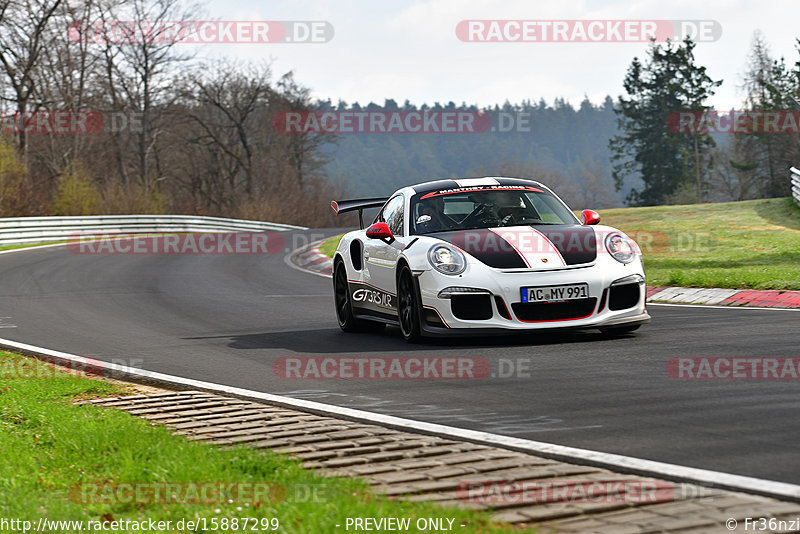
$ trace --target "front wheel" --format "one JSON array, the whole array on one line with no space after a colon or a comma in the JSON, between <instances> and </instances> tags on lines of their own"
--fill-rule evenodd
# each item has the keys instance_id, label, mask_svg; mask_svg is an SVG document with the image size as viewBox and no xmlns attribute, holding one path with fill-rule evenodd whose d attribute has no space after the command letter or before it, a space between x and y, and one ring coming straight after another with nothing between
<instances>
[{"instance_id":1,"label":"front wheel","mask_svg":"<svg viewBox=\"0 0 800 534\"><path fill-rule=\"evenodd\" d=\"M398 277L398 313L401 333L406 341L411 343L415 343L421 340L420 315L420 311L421 307L411 271L406 265L401 270Z\"/></svg>"}]
</instances>

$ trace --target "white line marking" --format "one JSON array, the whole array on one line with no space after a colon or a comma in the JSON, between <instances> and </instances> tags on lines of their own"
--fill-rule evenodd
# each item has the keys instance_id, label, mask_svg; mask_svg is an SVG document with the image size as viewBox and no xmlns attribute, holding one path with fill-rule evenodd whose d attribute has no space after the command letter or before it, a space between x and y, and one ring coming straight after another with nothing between
<instances>
[{"instance_id":1,"label":"white line marking","mask_svg":"<svg viewBox=\"0 0 800 534\"><path fill-rule=\"evenodd\" d=\"M448 426L330 405L218 384L109 363L98 360L96 363L117 374L140 378L148 381L203 390L236 397L263 401L298 410L376 424L394 428L449 438L453 438L530 453L563 461L603 467L623 472L689 482L747 493L765 495L782 499L800 501L800 485L786 483L677 465L608 453L559 445ZM0 347L37 356L43 356L73 362L85 362L85 358L71 354L0 338Z\"/></svg>"},{"instance_id":2,"label":"white line marking","mask_svg":"<svg viewBox=\"0 0 800 534\"><path fill-rule=\"evenodd\" d=\"M697 309L703 309L708 308L717 309L758 310L783 311L796 312L800 311L800 308L782 308L766 307L744 306L720 306L714 305L692 304L663 303L657 302L648 302L645 305L650 306L681 307L685 307Z\"/></svg>"},{"instance_id":3,"label":"white line marking","mask_svg":"<svg viewBox=\"0 0 800 534\"><path fill-rule=\"evenodd\" d=\"M66 246L69 243L65 242L64 243L60 243L41 245L32 246L12 249L0 251L0 254L6 254L24 251L35 250L54 247Z\"/></svg>"}]
</instances>

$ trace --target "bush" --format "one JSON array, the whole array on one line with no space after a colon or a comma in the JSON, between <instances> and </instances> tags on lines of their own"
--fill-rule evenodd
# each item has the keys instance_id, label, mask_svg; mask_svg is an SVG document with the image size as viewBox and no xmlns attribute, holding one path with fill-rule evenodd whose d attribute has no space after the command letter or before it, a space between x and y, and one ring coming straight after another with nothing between
<instances>
[{"instance_id":1,"label":"bush","mask_svg":"<svg viewBox=\"0 0 800 534\"><path fill-rule=\"evenodd\" d=\"M27 168L24 163L18 156L12 143L6 137L0 137L0 216L6 217L24 214L27 196L26 191L29 182Z\"/></svg>"},{"instance_id":2,"label":"bush","mask_svg":"<svg viewBox=\"0 0 800 534\"><path fill-rule=\"evenodd\" d=\"M103 213L110 214L162 214L171 212L170 200L167 194L157 189L151 189L148 193L139 184L122 184L118 182L109 182L104 185L102 192L103 206Z\"/></svg>"},{"instance_id":3,"label":"bush","mask_svg":"<svg viewBox=\"0 0 800 534\"><path fill-rule=\"evenodd\" d=\"M89 215L98 213L102 203L102 197L96 184L87 171L78 164L70 164L59 179L52 209L54 215Z\"/></svg>"}]
</instances>

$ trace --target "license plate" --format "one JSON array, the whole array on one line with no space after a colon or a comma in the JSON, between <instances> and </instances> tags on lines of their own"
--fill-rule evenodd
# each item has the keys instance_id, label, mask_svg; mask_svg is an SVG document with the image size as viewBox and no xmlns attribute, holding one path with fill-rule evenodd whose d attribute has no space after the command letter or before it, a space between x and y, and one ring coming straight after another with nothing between
<instances>
[{"instance_id":1,"label":"license plate","mask_svg":"<svg viewBox=\"0 0 800 534\"><path fill-rule=\"evenodd\" d=\"M530 302L553 302L585 298L589 298L587 282L586 283L574 284L554 286L528 287L521 288L521 300L523 303Z\"/></svg>"}]
</instances>

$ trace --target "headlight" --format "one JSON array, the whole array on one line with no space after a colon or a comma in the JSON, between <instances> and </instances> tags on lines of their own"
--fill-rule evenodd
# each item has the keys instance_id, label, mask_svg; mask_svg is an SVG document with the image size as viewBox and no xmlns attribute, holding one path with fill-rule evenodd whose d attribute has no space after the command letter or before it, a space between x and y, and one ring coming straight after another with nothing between
<instances>
[{"instance_id":1,"label":"headlight","mask_svg":"<svg viewBox=\"0 0 800 534\"><path fill-rule=\"evenodd\" d=\"M451 275L457 275L462 273L466 268L466 260L463 254L454 248L442 244L438 244L431 247L428 253L428 258L431 265L438 271L444 274Z\"/></svg>"},{"instance_id":2,"label":"headlight","mask_svg":"<svg viewBox=\"0 0 800 534\"><path fill-rule=\"evenodd\" d=\"M635 248L633 242L629 239L617 233L607 235L605 242L606 249L614 259L622 263L630 263L635 258Z\"/></svg>"}]
</instances>

